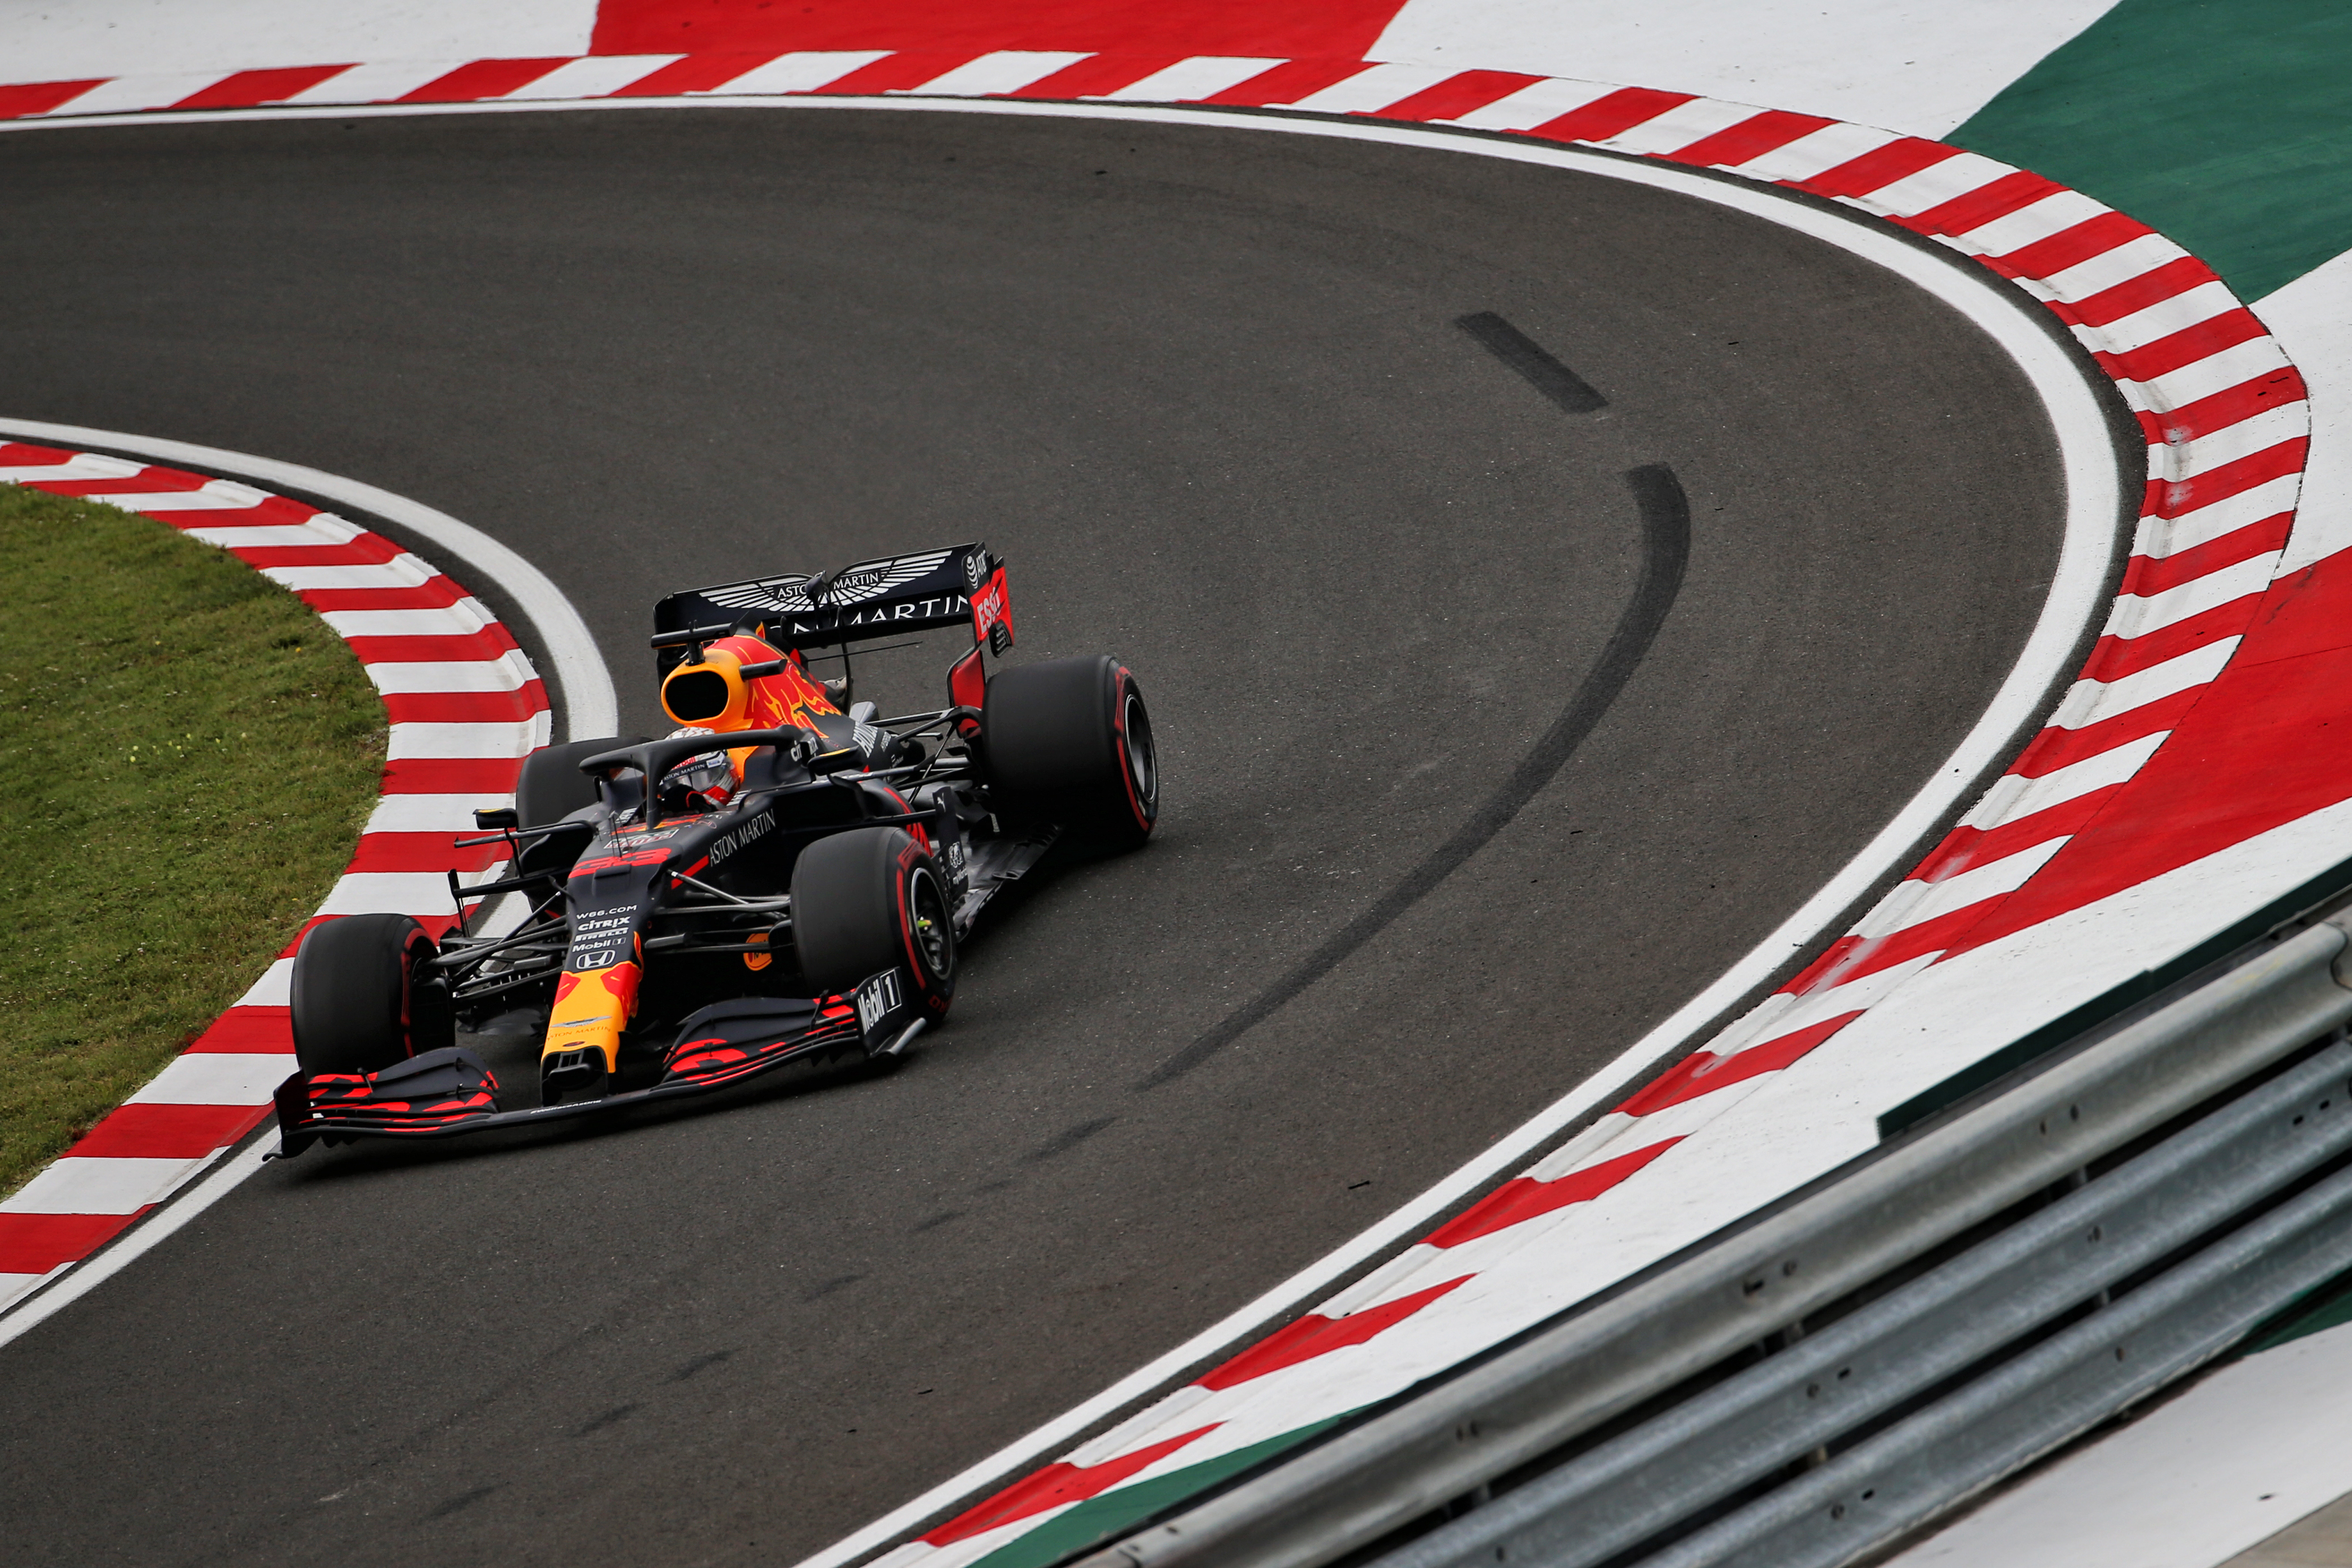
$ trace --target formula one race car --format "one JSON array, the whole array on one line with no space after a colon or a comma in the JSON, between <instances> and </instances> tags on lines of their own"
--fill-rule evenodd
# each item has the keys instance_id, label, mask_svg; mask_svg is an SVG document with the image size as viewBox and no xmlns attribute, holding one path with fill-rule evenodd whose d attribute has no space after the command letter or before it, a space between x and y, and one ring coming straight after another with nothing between
<instances>
[{"instance_id":1,"label":"formula one race car","mask_svg":"<svg viewBox=\"0 0 2352 1568\"><path fill-rule=\"evenodd\" d=\"M514 808L476 812L487 836L456 842L506 845L510 874L451 894L465 904L520 894L529 913L498 935L457 929L437 942L411 916L367 913L320 922L305 935L293 963L290 1011L299 1069L276 1093L283 1154L356 1137L427 1137L541 1121L711 1089L808 1058L893 1058L949 1008L960 944L983 908L1066 835L1118 848L1142 845L1158 816L1158 773L1150 725L1135 678L1108 656L983 669L983 650L1001 658L1013 640L1003 563L975 542L811 574L761 578L670 595L655 610L662 708L680 728L668 738L583 740L541 749L523 763ZM973 644L947 671L948 706L885 719L852 695L850 649L887 636L970 624ZM518 1016L544 1026L536 1105L517 1105L480 1058L453 1038ZM843 676L821 682L809 669L808 649L837 647Z\"/></svg>"}]
</instances>

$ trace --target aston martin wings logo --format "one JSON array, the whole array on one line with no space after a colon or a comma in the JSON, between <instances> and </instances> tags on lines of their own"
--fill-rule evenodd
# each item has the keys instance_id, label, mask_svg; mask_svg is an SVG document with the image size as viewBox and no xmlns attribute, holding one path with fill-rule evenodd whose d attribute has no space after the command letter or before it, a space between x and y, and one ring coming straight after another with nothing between
<instances>
[{"instance_id":1,"label":"aston martin wings logo","mask_svg":"<svg viewBox=\"0 0 2352 1568\"><path fill-rule=\"evenodd\" d=\"M850 605L887 595L892 590L918 581L936 571L954 552L944 550L919 554L882 559L845 567L824 592L824 601L831 604Z\"/></svg>"},{"instance_id":2,"label":"aston martin wings logo","mask_svg":"<svg viewBox=\"0 0 2352 1568\"><path fill-rule=\"evenodd\" d=\"M814 609L802 588L809 580L808 574L793 574L701 590L702 596L710 602L728 608L808 612Z\"/></svg>"},{"instance_id":3,"label":"aston martin wings logo","mask_svg":"<svg viewBox=\"0 0 2352 1568\"><path fill-rule=\"evenodd\" d=\"M936 571L955 553L954 550L943 550L859 563L840 571L821 591L822 604L813 601L805 589L813 577L799 574L766 578L701 591L709 602L728 608L775 610L790 614L810 614L824 606L845 606L888 595L893 590L919 581Z\"/></svg>"}]
</instances>

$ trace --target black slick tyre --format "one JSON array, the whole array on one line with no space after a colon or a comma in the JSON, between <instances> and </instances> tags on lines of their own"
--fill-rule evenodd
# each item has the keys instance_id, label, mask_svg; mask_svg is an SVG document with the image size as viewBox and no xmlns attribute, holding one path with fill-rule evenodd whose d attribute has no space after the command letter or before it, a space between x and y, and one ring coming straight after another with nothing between
<instances>
[{"instance_id":1,"label":"black slick tyre","mask_svg":"<svg viewBox=\"0 0 2352 1568\"><path fill-rule=\"evenodd\" d=\"M1053 660L1002 669L988 683L981 729L992 799L1020 817L1055 821L1117 849L1139 847L1155 827L1160 801L1157 756L1148 711L1133 674L1109 655Z\"/></svg>"},{"instance_id":2,"label":"black slick tyre","mask_svg":"<svg viewBox=\"0 0 2352 1568\"><path fill-rule=\"evenodd\" d=\"M956 952L953 924L943 876L923 846L898 826L856 828L818 839L800 854L792 882L793 934L804 978L815 994L846 993L875 973L897 966L912 976L915 1004L924 1016L934 1019L945 1014L954 991Z\"/></svg>"},{"instance_id":3,"label":"black slick tyre","mask_svg":"<svg viewBox=\"0 0 2352 1568\"><path fill-rule=\"evenodd\" d=\"M290 1020L299 1067L305 1075L374 1073L411 1057L454 1045L454 1025L446 987L428 966L437 946L418 921L407 915L371 913L324 921L306 933L295 955L290 983Z\"/></svg>"},{"instance_id":4,"label":"black slick tyre","mask_svg":"<svg viewBox=\"0 0 2352 1568\"><path fill-rule=\"evenodd\" d=\"M644 743L644 737L613 737L572 742L544 747L530 754L524 761L516 786L516 809L520 825L528 827L557 823L598 801L595 780L580 771L579 763L598 753ZM524 872L566 872L587 841L583 835L574 832L536 839L525 845L519 869Z\"/></svg>"},{"instance_id":5,"label":"black slick tyre","mask_svg":"<svg viewBox=\"0 0 2352 1568\"><path fill-rule=\"evenodd\" d=\"M520 824L529 827L560 821L576 811L596 804L598 797L594 780L579 770L580 762L597 753L646 743L644 737L614 737L571 742L544 747L530 754L524 761L517 784L516 807Z\"/></svg>"}]
</instances>

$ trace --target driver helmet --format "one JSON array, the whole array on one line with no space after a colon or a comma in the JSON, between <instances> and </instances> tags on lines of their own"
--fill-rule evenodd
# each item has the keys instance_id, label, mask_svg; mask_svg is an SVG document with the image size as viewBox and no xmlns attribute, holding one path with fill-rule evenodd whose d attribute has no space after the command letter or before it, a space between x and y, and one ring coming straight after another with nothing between
<instances>
[{"instance_id":1,"label":"driver helmet","mask_svg":"<svg viewBox=\"0 0 2352 1568\"><path fill-rule=\"evenodd\" d=\"M737 783L730 755L723 749L693 755L673 766L663 778L661 787L665 803L684 809L716 809L726 805L734 796ZM686 726L673 731L672 738L716 734L712 730L698 726Z\"/></svg>"}]
</instances>

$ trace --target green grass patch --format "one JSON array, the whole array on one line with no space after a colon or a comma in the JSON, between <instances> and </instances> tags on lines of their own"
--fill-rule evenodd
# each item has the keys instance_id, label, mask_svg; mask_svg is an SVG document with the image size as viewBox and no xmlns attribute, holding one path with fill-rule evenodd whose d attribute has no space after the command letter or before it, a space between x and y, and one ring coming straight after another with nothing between
<instances>
[{"instance_id":1,"label":"green grass patch","mask_svg":"<svg viewBox=\"0 0 2352 1568\"><path fill-rule=\"evenodd\" d=\"M14 1190L167 1063L260 974L345 868L377 794L386 734L383 710L352 651L293 595L229 555L155 521L109 507L0 485L0 560L7 563L7 608L0 616L0 793L13 829L0 909L0 1196Z\"/></svg>"}]
</instances>

